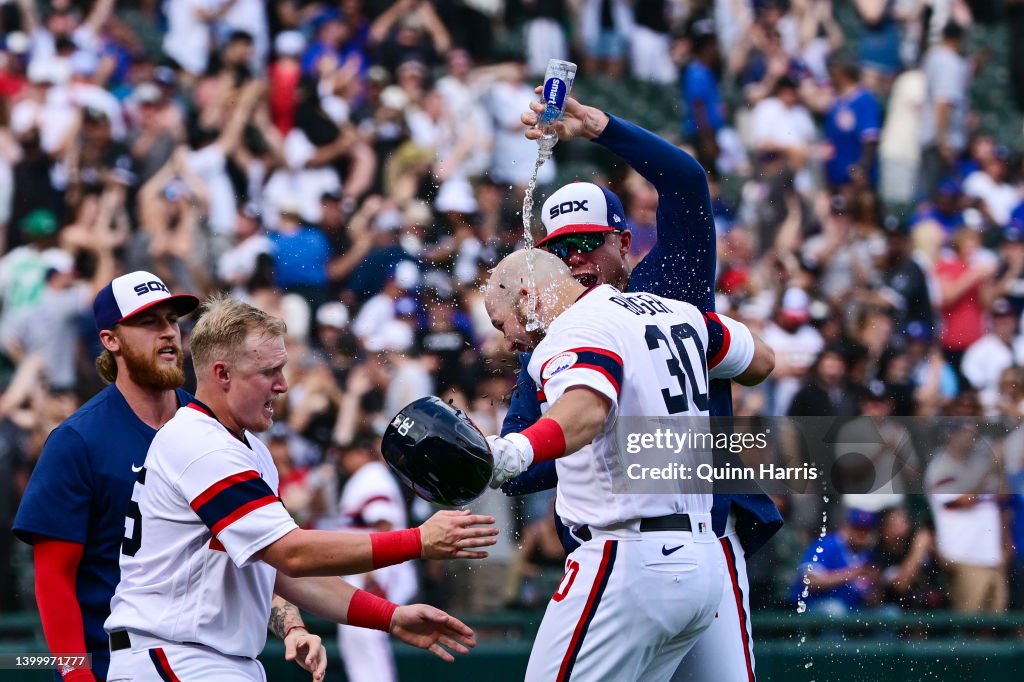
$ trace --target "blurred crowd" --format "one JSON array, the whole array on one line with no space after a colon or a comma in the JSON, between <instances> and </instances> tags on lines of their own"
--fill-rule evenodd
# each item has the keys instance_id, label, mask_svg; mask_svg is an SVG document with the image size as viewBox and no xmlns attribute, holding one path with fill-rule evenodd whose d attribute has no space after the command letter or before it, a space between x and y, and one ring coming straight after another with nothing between
<instances>
[{"instance_id":1,"label":"blurred crowd","mask_svg":"<svg viewBox=\"0 0 1024 682\"><path fill-rule=\"evenodd\" d=\"M159 275L174 290L204 295L225 289L287 320L290 390L267 437L281 472L281 496L301 525L334 529L345 522L337 501L354 470L377 456L379 439L391 416L412 399L433 393L466 410L486 435L498 432L519 368L488 321L479 288L490 266L523 243L522 199L537 153L518 120L551 57L579 62L578 93L588 81L622 94L639 81L671 92L683 114L662 134L691 150L709 172L719 242L718 309L745 321L776 349L777 368L769 383L735 391L736 414L841 417L906 415L1011 418L1024 416L1024 166L1018 139L995 138L971 102L971 83L988 68L1024 112L1024 1L950 0L449 0L137 0L0 0L0 526L6 528L47 433L101 387L92 363L99 350L91 315L91 299L115 274L143 268ZM1024 493L1024 444L1007 439L997 467L975 466L954 432L946 443L918 447L917 469L931 492L930 500L778 500L793 522L762 554L754 595L761 606L873 606L1005 608L1017 543L1013 493ZM476 505L508 529L485 571L424 569L422 589L437 602L474 610L543 604L563 561L550 521L551 494L516 500L489 493ZM559 181L577 178L607 183L624 199L637 262L653 244L658 194L637 174L610 164L580 177L566 144L540 169L537 206ZM949 586L968 582L957 564L983 570L996 595L964 595ZM27 549L0 535L0 567L25 568ZM0 597L0 608L28 607L32 584L23 580ZM1005 35L1007 64L976 45L980 35ZM999 537L983 548L954 546L981 528ZM634 118L625 96L610 111ZM819 539L822 507L833 510ZM414 521L430 512L412 503Z\"/></svg>"}]
</instances>

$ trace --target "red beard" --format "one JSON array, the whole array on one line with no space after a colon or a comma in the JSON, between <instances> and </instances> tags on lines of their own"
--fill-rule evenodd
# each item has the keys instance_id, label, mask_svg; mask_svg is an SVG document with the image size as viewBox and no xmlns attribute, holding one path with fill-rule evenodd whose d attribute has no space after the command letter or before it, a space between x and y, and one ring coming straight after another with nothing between
<instances>
[{"instance_id":1,"label":"red beard","mask_svg":"<svg viewBox=\"0 0 1024 682\"><path fill-rule=\"evenodd\" d=\"M141 387L156 390L172 390L182 387L185 380L183 351L179 345L175 345L176 351L176 361L174 365L168 365L156 355L147 352L137 351L126 344L121 352L130 378Z\"/></svg>"}]
</instances>

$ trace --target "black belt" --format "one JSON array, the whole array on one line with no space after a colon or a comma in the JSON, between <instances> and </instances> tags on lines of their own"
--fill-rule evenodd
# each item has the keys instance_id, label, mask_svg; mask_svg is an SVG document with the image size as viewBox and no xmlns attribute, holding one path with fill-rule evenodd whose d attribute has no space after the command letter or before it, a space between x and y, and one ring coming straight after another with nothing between
<instances>
[{"instance_id":1,"label":"black belt","mask_svg":"<svg viewBox=\"0 0 1024 682\"><path fill-rule=\"evenodd\" d=\"M113 652L132 648L131 647L131 642L127 630L121 629L112 631L109 635L110 650Z\"/></svg>"},{"instance_id":2,"label":"black belt","mask_svg":"<svg viewBox=\"0 0 1024 682\"><path fill-rule=\"evenodd\" d=\"M674 530L683 531L691 531L692 527L689 514L674 514L658 517L641 519L639 530L642 532L661 531L670 531ZM590 541L593 537L588 525L583 525L574 530L573 534L580 539L584 541Z\"/></svg>"}]
</instances>

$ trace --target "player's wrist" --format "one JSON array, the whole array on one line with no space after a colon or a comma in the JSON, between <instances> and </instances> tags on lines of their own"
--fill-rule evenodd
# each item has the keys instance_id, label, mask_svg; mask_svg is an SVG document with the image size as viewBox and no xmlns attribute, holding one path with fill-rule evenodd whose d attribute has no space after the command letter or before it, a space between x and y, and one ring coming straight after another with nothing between
<instances>
[{"instance_id":1,"label":"player's wrist","mask_svg":"<svg viewBox=\"0 0 1024 682\"><path fill-rule=\"evenodd\" d=\"M519 455L517 463L520 469L524 470L532 464L535 456L533 446L528 436L526 436L525 431L521 433L510 433L503 437L515 447Z\"/></svg>"},{"instance_id":2,"label":"player's wrist","mask_svg":"<svg viewBox=\"0 0 1024 682\"><path fill-rule=\"evenodd\" d=\"M610 121L610 116L602 110L597 108L588 106L584 119L585 123L584 128L586 137L590 140L596 139L603 133Z\"/></svg>"},{"instance_id":3,"label":"player's wrist","mask_svg":"<svg viewBox=\"0 0 1024 682\"><path fill-rule=\"evenodd\" d=\"M357 589L353 594L349 604L346 620L346 623L353 626L390 632L393 617L398 605L362 590Z\"/></svg>"},{"instance_id":4,"label":"player's wrist","mask_svg":"<svg viewBox=\"0 0 1024 682\"><path fill-rule=\"evenodd\" d=\"M282 641L288 638L293 632L297 632L301 631L300 634L302 633L309 634L308 628L303 624L294 624L287 627L284 631L282 637Z\"/></svg>"},{"instance_id":5,"label":"player's wrist","mask_svg":"<svg viewBox=\"0 0 1024 682\"><path fill-rule=\"evenodd\" d=\"M564 432L561 426L556 420L546 417L539 420L534 424L519 434L513 434L525 439L529 444L529 461L527 467L530 463L548 461L563 456L566 451L566 441Z\"/></svg>"},{"instance_id":6,"label":"player's wrist","mask_svg":"<svg viewBox=\"0 0 1024 682\"><path fill-rule=\"evenodd\" d=\"M62 674L62 679L66 682L95 682L95 678L91 670L87 669L77 668Z\"/></svg>"},{"instance_id":7,"label":"player's wrist","mask_svg":"<svg viewBox=\"0 0 1024 682\"><path fill-rule=\"evenodd\" d=\"M407 529L375 533L370 533L372 563L374 569L397 564L420 558L423 550L421 530L417 528Z\"/></svg>"}]
</instances>

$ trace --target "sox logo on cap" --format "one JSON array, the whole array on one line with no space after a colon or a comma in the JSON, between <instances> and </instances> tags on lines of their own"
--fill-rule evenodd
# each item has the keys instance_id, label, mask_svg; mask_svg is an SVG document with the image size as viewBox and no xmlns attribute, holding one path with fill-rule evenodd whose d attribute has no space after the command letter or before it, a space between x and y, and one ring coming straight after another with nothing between
<instances>
[{"instance_id":1,"label":"sox logo on cap","mask_svg":"<svg viewBox=\"0 0 1024 682\"><path fill-rule=\"evenodd\" d=\"M547 242L570 234L611 232L626 229L625 215L621 201L613 192L590 182L576 182L564 186L552 194L544 203L542 209L542 221L547 231L547 236L537 242L537 246L541 246Z\"/></svg>"},{"instance_id":2,"label":"sox logo on cap","mask_svg":"<svg viewBox=\"0 0 1024 682\"><path fill-rule=\"evenodd\" d=\"M147 271L136 271L116 278L99 292L94 301L93 309L97 330L110 329L125 320L163 302L170 302L175 308L179 315L185 315L194 311L199 305L199 298L186 294L173 295L160 278Z\"/></svg>"}]
</instances>

